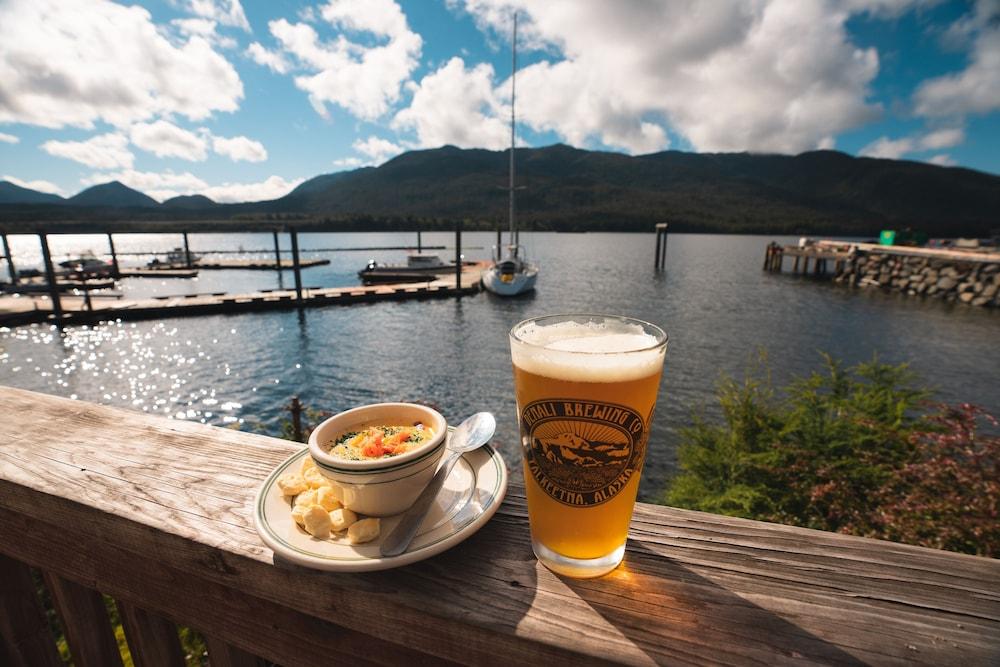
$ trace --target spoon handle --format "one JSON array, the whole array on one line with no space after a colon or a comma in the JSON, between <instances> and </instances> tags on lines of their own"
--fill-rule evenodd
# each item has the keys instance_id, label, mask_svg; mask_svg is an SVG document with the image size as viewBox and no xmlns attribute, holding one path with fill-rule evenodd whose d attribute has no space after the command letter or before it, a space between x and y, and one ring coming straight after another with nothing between
<instances>
[{"instance_id":1,"label":"spoon handle","mask_svg":"<svg viewBox=\"0 0 1000 667\"><path fill-rule=\"evenodd\" d=\"M428 485L414 503L403 515L399 522L393 530L381 543L380 550L382 556L395 556L404 552L410 544L429 509L463 452L450 452L445 462L438 470Z\"/></svg>"}]
</instances>

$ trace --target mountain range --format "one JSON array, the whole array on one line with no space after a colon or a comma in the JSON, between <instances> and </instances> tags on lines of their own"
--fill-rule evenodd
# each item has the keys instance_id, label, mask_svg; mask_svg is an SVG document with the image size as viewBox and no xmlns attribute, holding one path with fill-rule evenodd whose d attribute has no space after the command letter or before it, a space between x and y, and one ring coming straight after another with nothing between
<instances>
[{"instance_id":1,"label":"mountain range","mask_svg":"<svg viewBox=\"0 0 1000 667\"><path fill-rule=\"evenodd\" d=\"M967 169L907 161L854 157L833 150L813 151L794 156L740 153L706 154L671 151L635 156L557 146L517 149L518 217L525 229L649 231L656 222L668 222L672 231L756 233L811 233L871 235L886 227L922 229L935 236L987 236L1000 228L1000 177ZM295 219L310 227L334 230L440 228L465 219L467 228L492 229L506 224L508 200L505 186L509 152L448 147L404 153L380 166L316 176L277 200L223 205L201 195L176 197L161 203L118 182L97 185L67 199L0 181L0 221L9 232L20 222L54 220L133 220L137 222L184 219L241 220Z\"/></svg>"}]
</instances>

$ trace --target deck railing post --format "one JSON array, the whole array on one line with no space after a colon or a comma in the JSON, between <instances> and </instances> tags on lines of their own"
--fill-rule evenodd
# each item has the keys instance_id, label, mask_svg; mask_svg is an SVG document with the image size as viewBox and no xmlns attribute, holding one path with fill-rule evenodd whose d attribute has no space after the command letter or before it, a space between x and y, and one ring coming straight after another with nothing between
<instances>
[{"instance_id":1,"label":"deck railing post","mask_svg":"<svg viewBox=\"0 0 1000 667\"><path fill-rule=\"evenodd\" d=\"M0 655L4 660L4 664L20 667L58 667L63 665L59 655L36 590L36 586L28 565L0 553L0 639Z\"/></svg>"},{"instance_id":2,"label":"deck railing post","mask_svg":"<svg viewBox=\"0 0 1000 667\"><path fill-rule=\"evenodd\" d=\"M456 290L460 293L461 288L462 262L461 245L462 225L462 221L458 221L456 225L455 252L455 266Z\"/></svg>"},{"instance_id":3,"label":"deck railing post","mask_svg":"<svg viewBox=\"0 0 1000 667\"><path fill-rule=\"evenodd\" d=\"M108 233L107 235L109 246L112 262L112 268L113 276L116 280L120 278L120 267L118 261L112 233Z\"/></svg>"},{"instance_id":4,"label":"deck railing post","mask_svg":"<svg viewBox=\"0 0 1000 667\"><path fill-rule=\"evenodd\" d=\"M8 267L11 283L16 285L18 281L14 264L12 259L12 255L6 233L1 235L5 257Z\"/></svg>"},{"instance_id":5,"label":"deck railing post","mask_svg":"<svg viewBox=\"0 0 1000 667\"><path fill-rule=\"evenodd\" d=\"M302 301L302 293L301 270L298 245L297 236L297 231L293 229L289 231L291 244L293 266L296 295L296 300L300 305Z\"/></svg>"},{"instance_id":6,"label":"deck railing post","mask_svg":"<svg viewBox=\"0 0 1000 667\"><path fill-rule=\"evenodd\" d=\"M57 321L61 320L63 315L60 297L46 234L42 232L39 236L45 269L46 277L52 302L53 313Z\"/></svg>"},{"instance_id":7,"label":"deck railing post","mask_svg":"<svg viewBox=\"0 0 1000 667\"><path fill-rule=\"evenodd\" d=\"M279 240L278 231L272 231L273 237L275 256L275 262L276 268L279 272L279 277L282 268L281 265L281 261Z\"/></svg>"},{"instance_id":8,"label":"deck railing post","mask_svg":"<svg viewBox=\"0 0 1000 667\"><path fill-rule=\"evenodd\" d=\"M188 233L183 231L183 240L184 248L186 263L187 268L192 268L192 260L189 245Z\"/></svg>"}]
</instances>

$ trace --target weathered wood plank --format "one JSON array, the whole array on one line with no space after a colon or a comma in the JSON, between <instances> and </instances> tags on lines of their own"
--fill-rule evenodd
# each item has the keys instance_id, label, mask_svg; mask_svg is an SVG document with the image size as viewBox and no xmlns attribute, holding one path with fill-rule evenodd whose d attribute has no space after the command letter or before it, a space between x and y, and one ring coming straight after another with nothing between
<instances>
[{"instance_id":1,"label":"weathered wood plank","mask_svg":"<svg viewBox=\"0 0 1000 667\"><path fill-rule=\"evenodd\" d=\"M136 667L183 667L185 663L176 626L162 617L124 600L116 600L116 604L122 623L132 660Z\"/></svg>"},{"instance_id":2,"label":"weathered wood plank","mask_svg":"<svg viewBox=\"0 0 1000 667\"><path fill-rule=\"evenodd\" d=\"M94 590L46 571L44 575L45 584L49 591L55 608L60 618L74 664L80 667L113 667L122 665L121 655L110 623L102 595Z\"/></svg>"},{"instance_id":3,"label":"weathered wood plank","mask_svg":"<svg viewBox=\"0 0 1000 667\"><path fill-rule=\"evenodd\" d=\"M237 648L223 641L210 636L205 636L206 642L208 648L210 667L266 667L267 662L261 658Z\"/></svg>"},{"instance_id":4,"label":"weathered wood plank","mask_svg":"<svg viewBox=\"0 0 1000 667\"><path fill-rule=\"evenodd\" d=\"M28 565L0 553L0 655L3 659L3 663L12 667L61 666L62 664L40 603Z\"/></svg>"},{"instance_id":5,"label":"weathered wood plank","mask_svg":"<svg viewBox=\"0 0 1000 667\"><path fill-rule=\"evenodd\" d=\"M229 587L159 563L150 556L138 558L135 552L110 544L104 535L94 535L90 528L59 527L0 508L0 534L24 533L16 547L19 557L37 566L67 576L72 575L91 581L116 599L125 616L131 606L140 605L150 613L201 629L205 634L288 667L306 667L326 663L332 654L354 664L392 665L421 663L422 656L405 647L353 631L285 607L243 593L240 586ZM229 566L220 560L206 564L208 570L226 570ZM11 545L0 544L0 551L12 550ZM210 551L204 558L215 558Z\"/></svg>"},{"instance_id":6,"label":"weathered wood plank","mask_svg":"<svg viewBox=\"0 0 1000 667\"><path fill-rule=\"evenodd\" d=\"M412 651L457 662L595 663L610 660L635 664L782 663L975 664L1000 658L1000 565L997 561L827 533L639 504L624 566L606 578L582 582L560 579L537 564L531 553L522 491L515 488L493 521L469 541L436 558L400 570L362 575L333 575L302 570L274 560L251 528L250 503L257 485L275 465L300 446L293 443L0 388L0 411L13 417L0 424L0 538L30 530L37 537L0 546L31 562L69 569L62 575L94 582L107 592L198 628L247 652L290 665L337 650L373 661L385 661L364 648L373 643L412 658ZM163 577L140 588L141 573L127 565L135 560ZM213 604L182 599L189 590L200 590ZM70 565L81 539L93 548ZM280 618L281 636L266 624L270 616ZM281 658L295 647L298 662Z\"/></svg>"}]
</instances>

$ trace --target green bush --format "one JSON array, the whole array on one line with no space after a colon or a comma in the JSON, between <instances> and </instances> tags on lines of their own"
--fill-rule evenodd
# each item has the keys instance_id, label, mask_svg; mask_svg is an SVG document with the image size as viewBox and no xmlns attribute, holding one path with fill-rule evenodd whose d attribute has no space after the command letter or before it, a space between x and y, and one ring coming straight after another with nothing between
<instances>
[{"instance_id":1,"label":"green bush","mask_svg":"<svg viewBox=\"0 0 1000 667\"><path fill-rule=\"evenodd\" d=\"M930 393L904 365L894 366L874 361L847 368L824 354L824 369L794 381L780 394L773 389L765 365L739 382L729 377L720 382L717 394L724 421L715 424L697 416L692 426L683 430L679 456L680 472L670 483L662 499L669 505L717 513L894 540L984 555L1000 554L1000 473L1000 438L977 435L977 417L993 419L972 406L940 407L927 403Z\"/></svg>"}]
</instances>

